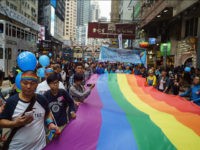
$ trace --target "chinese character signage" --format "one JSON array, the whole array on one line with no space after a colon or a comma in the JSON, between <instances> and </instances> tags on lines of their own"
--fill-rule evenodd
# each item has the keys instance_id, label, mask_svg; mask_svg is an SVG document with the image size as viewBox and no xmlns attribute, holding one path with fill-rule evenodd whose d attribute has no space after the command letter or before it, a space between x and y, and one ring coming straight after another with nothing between
<instances>
[{"instance_id":1,"label":"chinese character signage","mask_svg":"<svg viewBox=\"0 0 200 150\"><path fill-rule=\"evenodd\" d=\"M122 33L123 39L135 39L135 24L120 24L110 23L106 23L90 22L88 26L88 38L118 38L118 35Z\"/></svg>"}]
</instances>

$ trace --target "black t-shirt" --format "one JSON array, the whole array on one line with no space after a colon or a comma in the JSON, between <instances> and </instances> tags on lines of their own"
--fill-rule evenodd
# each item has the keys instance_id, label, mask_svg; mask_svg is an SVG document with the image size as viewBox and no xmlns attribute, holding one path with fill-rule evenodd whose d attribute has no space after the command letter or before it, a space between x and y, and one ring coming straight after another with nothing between
<instances>
[{"instance_id":1,"label":"black t-shirt","mask_svg":"<svg viewBox=\"0 0 200 150\"><path fill-rule=\"evenodd\" d=\"M66 110L69 105L69 111L72 112L70 111L75 111L74 107L74 103L72 99L66 91L62 89L59 89L58 94L55 96L54 96L49 89L44 95L47 99L49 103L49 105L48 105L53 114L55 119L58 126L61 126L67 123L67 115Z\"/></svg>"}]
</instances>

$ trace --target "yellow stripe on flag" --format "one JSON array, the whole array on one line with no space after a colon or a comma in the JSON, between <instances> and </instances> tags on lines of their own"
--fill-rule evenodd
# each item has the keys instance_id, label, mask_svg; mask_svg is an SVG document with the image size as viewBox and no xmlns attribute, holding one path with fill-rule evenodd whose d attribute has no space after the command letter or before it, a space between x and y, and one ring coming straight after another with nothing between
<instances>
[{"instance_id":1,"label":"yellow stripe on flag","mask_svg":"<svg viewBox=\"0 0 200 150\"><path fill-rule=\"evenodd\" d=\"M117 77L119 86L123 94L129 103L134 106L141 111L145 113L150 116L151 120L159 127L172 143L177 149L182 150L199 150L200 146L200 137L192 130L179 122L174 118L174 116L164 112L159 111L151 107L140 99L131 89L128 84L126 76L122 74L118 74Z\"/></svg>"}]
</instances>

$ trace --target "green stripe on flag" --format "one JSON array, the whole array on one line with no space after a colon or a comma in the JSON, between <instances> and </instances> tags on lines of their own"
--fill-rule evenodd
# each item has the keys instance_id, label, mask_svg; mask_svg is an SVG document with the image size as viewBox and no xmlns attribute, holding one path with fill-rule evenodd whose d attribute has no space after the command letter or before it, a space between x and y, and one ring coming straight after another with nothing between
<instances>
[{"instance_id":1,"label":"green stripe on flag","mask_svg":"<svg viewBox=\"0 0 200 150\"><path fill-rule=\"evenodd\" d=\"M109 89L113 98L122 109L125 112L127 119L130 124L132 128L133 133L137 143L140 150L172 150L176 149L173 145L164 134L161 129L154 124L149 117L149 116L139 110L131 105L126 99L120 89L118 85L117 78L116 74L110 74L108 77L108 83Z\"/></svg>"}]
</instances>

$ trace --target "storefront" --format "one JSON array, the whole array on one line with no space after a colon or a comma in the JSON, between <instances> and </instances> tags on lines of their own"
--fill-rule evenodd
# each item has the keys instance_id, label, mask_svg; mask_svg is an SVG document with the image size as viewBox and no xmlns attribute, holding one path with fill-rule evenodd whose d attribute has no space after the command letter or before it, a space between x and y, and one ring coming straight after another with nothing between
<instances>
[{"instance_id":1,"label":"storefront","mask_svg":"<svg viewBox=\"0 0 200 150\"><path fill-rule=\"evenodd\" d=\"M197 61L197 38L195 37L190 37L183 40L179 41L177 45L177 49L176 62L175 61L176 66L180 65L184 65L186 64L191 66L196 67Z\"/></svg>"}]
</instances>

